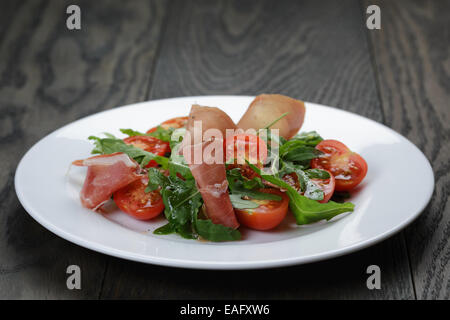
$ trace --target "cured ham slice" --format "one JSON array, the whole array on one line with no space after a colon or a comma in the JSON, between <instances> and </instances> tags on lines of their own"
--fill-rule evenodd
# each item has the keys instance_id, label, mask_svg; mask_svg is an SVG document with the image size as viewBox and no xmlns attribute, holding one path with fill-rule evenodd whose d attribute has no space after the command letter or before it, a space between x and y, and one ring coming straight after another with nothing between
<instances>
[{"instance_id":1,"label":"cured ham slice","mask_svg":"<svg viewBox=\"0 0 450 320\"><path fill-rule=\"evenodd\" d=\"M204 202L207 216L215 224L220 224L235 229L239 227L229 195L228 190L228 183L226 176L225 165L222 163L215 163L204 158L201 164L189 164L190 169L195 180ZM202 143L203 150L204 149L213 142L210 141ZM192 153L195 146L191 145L182 149L186 152L189 147Z\"/></svg>"},{"instance_id":2,"label":"cured ham slice","mask_svg":"<svg viewBox=\"0 0 450 320\"><path fill-rule=\"evenodd\" d=\"M230 117L223 111L216 107L211 107L196 105L192 105L190 113L188 119L186 127L187 131L191 132L191 134L194 134L193 129L194 129L195 121L201 121L203 133L207 130L212 129L216 129L220 131L222 135L222 139L226 137L226 130L231 129L236 130L236 125Z\"/></svg>"},{"instance_id":3,"label":"cured ham slice","mask_svg":"<svg viewBox=\"0 0 450 320\"><path fill-rule=\"evenodd\" d=\"M114 192L126 186L132 182L142 177L139 173L140 169L139 165L127 155L123 153L112 153L114 154L95 156L87 159L74 161L72 164L78 166L87 166L88 168L83 187L80 193L80 198L83 206L90 209L96 209L109 199Z\"/></svg>"},{"instance_id":4,"label":"cured ham slice","mask_svg":"<svg viewBox=\"0 0 450 320\"><path fill-rule=\"evenodd\" d=\"M257 130L263 128L281 116L285 113L289 113L269 128L273 129L279 129L279 134L286 139L289 139L297 133L303 124L305 113L305 107L302 101L293 99L289 97L277 94L261 94L254 99L238 123L237 127L245 130L249 129L253 129Z\"/></svg>"},{"instance_id":5,"label":"cured ham slice","mask_svg":"<svg viewBox=\"0 0 450 320\"><path fill-rule=\"evenodd\" d=\"M186 128L187 132L183 141L183 147L181 151L189 165L190 169L195 180L204 202L207 216L215 224L219 224L236 229L239 225L234 212L228 192L228 182L226 178L225 164L223 162L223 139L226 137L227 129L236 129L236 125L227 114L218 108L193 105L190 112ZM216 158L217 154L215 152L203 152L209 148L213 147L213 143L220 147L213 149L222 153ZM209 137L206 131L213 128L219 136ZM201 121L201 132L196 132L198 128L195 124L195 121ZM201 156L197 157L192 155L197 152L202 152ZM201 158L201 161L197 162L194 158ZM201 134L200 138L197 134Z\"/></svg>"}]
</instances>

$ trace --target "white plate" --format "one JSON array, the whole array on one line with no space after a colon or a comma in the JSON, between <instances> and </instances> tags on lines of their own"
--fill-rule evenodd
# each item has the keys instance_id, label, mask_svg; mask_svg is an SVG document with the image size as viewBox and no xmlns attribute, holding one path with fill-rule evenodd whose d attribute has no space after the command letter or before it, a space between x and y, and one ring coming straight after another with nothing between
<instances>
[{"instance_id":1,"label":"white plate","mask_svg":"<svg viewBox=\"0 0 450 320\"><path fill-rule=\"evenodd\" d=\"M118 211L108 215L97 214L81 206L78 196L86 169L75 167L69 169L71 161L89 157L92 146L86 137L107 132L122 136L118 128L131 128L142 131L172 117L187 115L192 103L219 107L237 121L254 97L240 96L198 96L152 101L127 106L99 113L74 122L48 135L30 149L20 162L16 172L15 185L19 200L30 215L46 228L65 239L90 249L114 256L147 263L178 267L212 269L239 269L262 268L306 263L342 255L371 245L384 239L398 231L416 218L428 203L434 187L434 178L430 164L420 150L405 138L385 126L360 116L333 108L310 103L306 104L306 116L302 131L316 130L325 138L334 138L343 142L366 159L369 169L365 180L351 198L356 207L353 213L343 215L329 222L321 222L307 226L296 226L292 216L276 229L269 232L243 230L244 241L216 243L182 239L176 235L159 236L152 234L153 230L165 223L163 218L153 222L137 221Z\"/></svg>"}]
</instances>

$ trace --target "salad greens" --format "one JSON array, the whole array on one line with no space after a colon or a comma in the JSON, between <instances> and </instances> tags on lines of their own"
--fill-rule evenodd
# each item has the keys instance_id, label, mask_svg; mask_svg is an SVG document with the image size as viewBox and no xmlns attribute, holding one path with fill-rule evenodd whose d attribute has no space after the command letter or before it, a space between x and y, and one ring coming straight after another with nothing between
<instances>
[{"instance_id":1,"label":"salad greens","mask_svg":"<svg viewBox=\"0 0 450 320\"><path fill-rule=\"evenodd\" d=\"M151 132L147 133L142 133L138 131L136 131L132 129L120 129L121 132L129 136L151 136L159 139L166 142L171 142L171 136L173 132L176 129L170 128L166 129L161 126L157 126L155 130Z\"/></svg>"},{"instance_id":2,"label":"salad greens","mask_svg":"<svg viewBox=\"0 0 450 320\"><path fill-rule=\"evenodd\" d=\"M298 225L313 223L324 219L329 220L335 216L345 212L353 211L354 207L353 203L338 203L331 201L324 203L320 203L300 194L290 185L276 175L268 175L263 173L261 169L252 164L248 163L248 165L264 179L269 182L282 188L285 189L290 199L289 206L296 219Z\"/></svg>"},{"instance_id":3,"label":"salad greens","mask_svg":"<svg viewBox=\"0 0 450 320\"><path fill-rule=\"evenodd\" d=\"M112 135L106 133L107 138L100 138L95 136L91 136L87 139L94 141L95 148L90 152L93 154L110 154L118 152L121 152L126 154L140 164L141 167L145 167L152 159L165 169L169 166L169 159L165 157L153 154L153 153L145 151L132 145L127 144L121 139L116 138Z\"/></svg>"},{"instance_id":4,"label":"salad greens","mask_svg":"<svg viewBox=\"0 0 450 320\"><path fill-rule=\"evenodd\" d=\"M157 168L150 168L148 173L149 177L149 182L148 189L151 191L161 187L160 191L164 202L165 208L164 213L169 223L157 229L154 233L159 234L167 234L176 232L185 238L191 239L195 239L199 236L210 241L220 241L239 240L241 237L240 231L213 223L208 219L198 219L199 211L203 203L201 196L196 187L194 179L183 180L175 176L166 177Z\"/></svg>"},{"instance_id":5,"label":"salad greens","mask_svg":"<svg viewBox=\"0 0 450 320\"><path fill-rule=\"evenodd\" d=\"M268 149L269 167L261 168L247 162L248 166L257 174L252 178L247 178L239 167L226 170L226 174L231 202L235 209L256 209L259 205L256 200L270 200L281 201L282 197L276 194L261 192L261 189L267 188L266 181L285 190L290 199L289 206L299 225L313 223L324 219L328 220L342 213L354 211L354 204L346 202L340 203L332 201L325 203L317 202L324 199L324 192L312 179L330 179L330 174L324 170L309 168L309 161L323 154L314 147L323 139L317 132L313 131L298 134L289 140L269 134L260 137L267 142ZM148 168L148 184L145 192L159 190L165 206L164 213L168 223L154 231L155 234L164 234L177 233L184 238L191 239L201 238L213 241L228 241L241 239L240 231L216 224L202 214L203 200L189 167L182 155L178 153L185 132L185 128L175 129L158 126L152 133L143 133L130 129L120 129L121 132L129 136L151 136L170 143L171 153L168 157L160 156L126 143L110 134L105 133L105 139L94 136L88 138L94 142L93 154L110 154L118 152L124 153L144 167L152 160L159 164L162 168ZM286 175L291 175L297 178L299 186L298 190L282 179ZM271 141L275 141L278 148L277 152L271 149ZM268 125L267 128L286 115L285 113L275 121Z\"/></svg>"}]
</instances>

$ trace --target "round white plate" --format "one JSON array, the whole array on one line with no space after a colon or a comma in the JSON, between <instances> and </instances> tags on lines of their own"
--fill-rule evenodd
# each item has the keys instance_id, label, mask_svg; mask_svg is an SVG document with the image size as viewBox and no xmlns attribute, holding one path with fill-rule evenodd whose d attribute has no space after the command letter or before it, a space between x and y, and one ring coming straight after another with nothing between
<instances>
[{"instance_id":1,"label":"round white plate","mask_svg":"<svg viewBox=\"0 0 450 320\"><path fill-rule=\"evenodd\" d=\"M138 221L117 210L107 215L95 213L82 207L78 198L86 168L70 167L71 161L89 157L93 146L86 137L107 132L123 137L118 128L130 128L143 131L173 117L187 115L193 103L219 107L230 115L233 120L238 121L253 98L245 96L200 96L151 101L118 108L96 114L74 122L48 135L31 148L19 163L15 178L15 187L19 200L30 215L46 228L65 239L87 248L117 257L153 264L190 268L213 269L243 269L272 267L306 263L342 255L371 245L384 239L398 231L416 218L427 204L433 192L434 180L431 166L421 151L405 138L387 127L358 115L321 105L306 103L306 117L301 131L317 130L325 139L331 138L343 141L348 147L362 155L368 163L368 175L350 199L355 205L355 212L337 217L329 222L321 222L306 226L297 226L293 218L288 218L275 230L264 232L243 230L243 241L217 243L183 239L177 235L158 236L153 234L153 230L165 223L163 218L148 222Z\"/></svg>"}]
</instances>

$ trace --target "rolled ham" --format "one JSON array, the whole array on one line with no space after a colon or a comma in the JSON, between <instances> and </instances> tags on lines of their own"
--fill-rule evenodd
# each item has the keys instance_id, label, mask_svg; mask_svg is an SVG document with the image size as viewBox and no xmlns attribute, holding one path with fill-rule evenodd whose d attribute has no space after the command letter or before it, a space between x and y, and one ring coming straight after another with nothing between
<instances>
[{"instance_id":1,"label":"rolled ham","mask_svg":"<svg viewBox=\"0 0 450 320\"><path fill-rule=\"evenodd\" d=\"M202 162L199 164L190 163L189 166L197 185L198 189L202 196L205 205L207 217L215 224L220 224L235 229L239 227L229 195L228 190L228 183L226 176L225 165L222 163L217 163L204 158ZM183 148L184 154L185 154L189 148L191 153L196 146L192 145ZM203 150L215 141L202 142Z\"/></svg>"},{"instance_id":2,"label":"rolled ham","mask_svg":"<svg viewBox=\"0 0 450 320\"><path fill-rule=\"evenodd\" d=\"M216 107L201 106L194 103L191 108L188 118L186 129L193 134L194 124L195 126L195 121L200 121L202 124L202 128L203 132L210 129L216 129L220 131L224 139L227 135L226 129L236 130L236 125L230 117L223 111Z\"/></svg>"},{"instance_id":3,"label":"rolled ham","mask_svg":"<svg viewBox=\"0 0 450 320\"><path fill-rule=\"evenodd\" d=\"M228 115L218 108L193 105L190 112L186 128L189 139L185 136L181 153L184 155L204 201L207 216L215 224L220 224L235 229L239 227L229 195L223 153L223 140L226 136L228 129L236 130L236 126ZM201 136L196 139L195 134L200 134L195 129L195 121L200 121L202 130ZM214 129L218 135L213 137L203 134L210 129ZM201 158L200 162L194 161L194 152L202 152ZM208 147L222 153L219 157L215 158L217 152L204 152ZM219 147L214 148L214 144Z\"/></svg>"},{"instance_id":4,"label":"rolled ham","mask_svg":"<svg viewBox=\"0 0 450 320\"><path fill-rule=\"evenodd\" d=\"M281 116L285 113L289 113L269 128L271 129L279 129L279 134L286 139L289 139L297 133L303 124L305 113L305 107L303 102L289 97L277 94L261 94L254 99L238 123L237 127L245 130L249 129L253 129L257 130L263 128Z\"/></svg>"},{"instance_id":5,"label":"rolled ham","mask_svg":"<svg viewBox=\"0 0 450 320\"><path fill-rule=\"evenodd\" d=\"M142 177L140 170L139 164L133 160L127 155L123 153L115 153L111 154L95 156L87 159L74 161L72 164L78 166L88 166L87 173L80 195L80 198L83 206L90 209L97 209L105 202L110 199L112 194L116 191L124 187Z\"/></svg>"}]
</instances>

